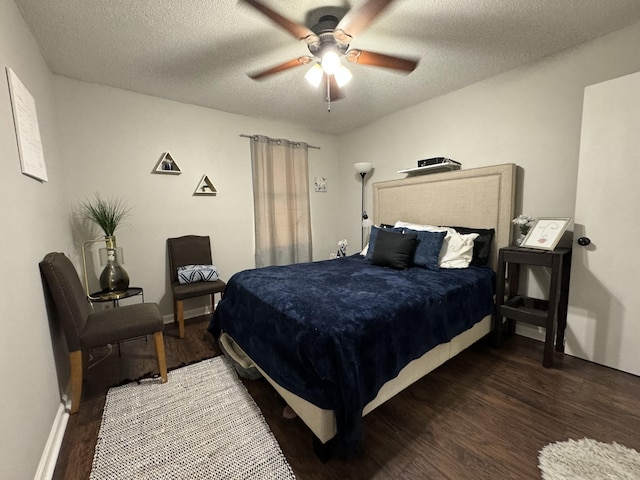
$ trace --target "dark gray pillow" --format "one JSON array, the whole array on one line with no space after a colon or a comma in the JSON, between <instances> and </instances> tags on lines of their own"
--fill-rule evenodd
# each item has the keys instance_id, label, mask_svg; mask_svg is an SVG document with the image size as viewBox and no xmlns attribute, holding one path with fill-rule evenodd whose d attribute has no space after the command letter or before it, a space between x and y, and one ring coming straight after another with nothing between
<instances>
[{"instance_id":1,"label":"dark gray pillow","mask_svg":"<svg viewBox=\"0 0 640 480\"><path fill-rule=\"evenodd\" d=\"M463 227L449 227L454 229L461 234L479 233L478 237L474 240L473 255L472 260L470 264L474 266L487 266L490 255L492 242L495 234L495 228L487 229Z\"/></svg>"},{"instance_id":2,"label":"dark gray pillow","mask_svg":"<svg viewBox=\"0 0 640 480\"><path fill-rule=\"evenodd\" d=\"M378 232L371 260L372 264L380 266L384 266L396 269L406 269L409 265L413 256L417 235L410 233L406 234L380 229Z\"/></svg>"},{"instance_id":3,"label":"dark gray pillow","mask_svg":"<svg viewBox=\"0 0 640 480\"><path fill-rule=\"evenodd\" d=\"M378 232L382 230L396 232L400 233L404 230L403 228L383 227L372 226L369 236L368 247L365 257L368 260L372 260L373 252L376 243Z\"/></svg>"},{"instance_id":4,"label":"dark gray pillow","mask_svg":"<svg viewBox=\"0 0 640 480\"><path fill-rule=\"evenodd\" d=\"M447 232L416 231L409 229L404 229L405 234L415 234L417 237L415 251L413 257L413 265L436 271L439 271L439 256L445 236Z\"/></svg>"}]
</instances>

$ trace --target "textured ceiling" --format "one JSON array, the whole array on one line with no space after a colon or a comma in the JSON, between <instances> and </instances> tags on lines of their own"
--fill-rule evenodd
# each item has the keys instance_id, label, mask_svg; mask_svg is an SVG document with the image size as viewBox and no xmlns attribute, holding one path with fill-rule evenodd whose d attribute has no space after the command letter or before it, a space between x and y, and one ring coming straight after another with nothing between
<instances>
[{"instance_id":1,"label":"textured ceiling","mask_svg":"<svg viewBox=\"0 0 640 480\"><path fill-rule=\"evenodd\" d=\"M385 115L511 69L634 23L640 20L640 0L397 0L351 43L351 47L382 53L420 59L417 69L407 75L375 67L345 63L355 77L343 90L345 98L333 103L330 114L322 91L313 89L303 78L308 67L302 66L259 81L251 80L246 74L308 54L306 44L297 40L246 4L228 0L15 0L35 37L51 70L56 74L228 112L289 122L328 133L342 133L367 124ZM304 23L306 12L321 6L359 6L361 2L263 0L268 6L297 23Z\"/></svg>"}]
</instances>

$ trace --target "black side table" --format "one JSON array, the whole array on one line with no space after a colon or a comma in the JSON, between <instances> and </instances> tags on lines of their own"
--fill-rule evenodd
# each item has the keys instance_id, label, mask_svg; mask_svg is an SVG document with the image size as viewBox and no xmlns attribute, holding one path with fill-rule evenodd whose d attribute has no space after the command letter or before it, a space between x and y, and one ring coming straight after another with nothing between
<instances>
[{"instance_id":1,"label":"black side table","mask_svg":"<svg viewBox=\"0 0 640 480\"><path fill-rule=\"evenodd\" d=\"M555 351L564 352L564 337L567 315L571 259L571 248L557 248L551 251L517 247L513 246L499 249L496 294L496 332L497 344L500 344L503 327L503 318L507 318L510 332L515 332L514 320L546 328L543 362L543 367L552 367L554 355L554 336L555 338ZM520 295L518 289L520 265L551 267L551 277L548 301Z\"/></svg>"},{"instance_id":2,"label":"black side table","mask_svg":"<svg viewBox=\"0 0 640 480\"><path fill-rule=\"evenodd\" d=\"M119 307L119 301L123 299L132 297L140 295L142 296L142 303L144 303L144 295L143 288L139 287L129 287L126 291L114 292L107 292L101 291L93 293L88 296L88 300L93 303L112 301L113 303L113 307Z\"/></svg>"}]
</instances>

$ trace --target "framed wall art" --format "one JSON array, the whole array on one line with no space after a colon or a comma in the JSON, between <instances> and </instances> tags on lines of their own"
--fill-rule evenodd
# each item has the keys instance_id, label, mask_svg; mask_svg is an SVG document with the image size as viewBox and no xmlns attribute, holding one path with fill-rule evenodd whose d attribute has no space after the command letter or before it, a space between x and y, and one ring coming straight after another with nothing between
<instances>
[{"instance_id":1,"label":"framed wall art","mask_svg":"<svg viewBox=\"0 0 640 480\"><path fill-rule=\"evenodd\" d=\"M530 229L527 235L520 246L526 248L532 248L548 250L554 250L559 241L569 225L571 218L539 218Z\"/></svg>"},{"instance_id":2,"label":"framed wall art","mask_svg":"<svg viewBox=\"0 0 640 480\"><path fill-rule=\"evenodd\" d=\"M16 75L11 68L6 67L8 81L19 153L22 173L43 182L48 181L39 128L34 98Z\"/></svg>"},{"instance_id":3,"label":"framed wall art","mask_svg":"<svg viewBox=\"0 0 640 480\"><path fill-rule=\"evenodd\" d=\"M315 190L315 192L327 192L327 179L324 177L319 176L315 178L314 186Z\"/></svg>"}]
</instances>

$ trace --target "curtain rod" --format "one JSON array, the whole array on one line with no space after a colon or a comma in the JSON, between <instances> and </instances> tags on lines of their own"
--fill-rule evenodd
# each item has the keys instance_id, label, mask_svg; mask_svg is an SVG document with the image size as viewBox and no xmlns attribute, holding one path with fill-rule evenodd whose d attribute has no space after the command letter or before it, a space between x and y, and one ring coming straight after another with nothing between
<instances>
[{"instance_id":1,"label":"curtain rod","mask_svg":"<svg viewBox=\"0 0 640 480\"><path fill-rule=\"evenodd\" d=\"M241 134L238 136L246 138L252 138L256 136L257 135L253 135ZM308 148L317 149L321 149L320 147L311 145L307 145ZM292 142L295 143L297 142Z\"/></svg>"}]
</instances>

